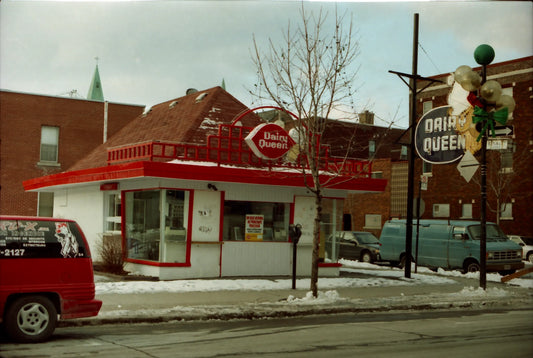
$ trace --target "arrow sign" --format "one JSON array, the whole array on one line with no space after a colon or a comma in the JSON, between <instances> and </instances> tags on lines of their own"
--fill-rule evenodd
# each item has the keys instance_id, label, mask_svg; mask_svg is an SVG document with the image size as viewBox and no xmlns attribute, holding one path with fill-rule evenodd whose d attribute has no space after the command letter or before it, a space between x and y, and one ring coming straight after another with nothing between
<instances>
[{"instance_id":1,"label":"arrow sign","mask_svg":"<svg viewBox=\"0 0 533 358\"><path fill-rule=\"evenodd\" d=\"M495 135L498 136L510 136L514 134L514 126L512 125L507 125L505 126L496 126L495 129Z\"/></svg>"}]
</instances>

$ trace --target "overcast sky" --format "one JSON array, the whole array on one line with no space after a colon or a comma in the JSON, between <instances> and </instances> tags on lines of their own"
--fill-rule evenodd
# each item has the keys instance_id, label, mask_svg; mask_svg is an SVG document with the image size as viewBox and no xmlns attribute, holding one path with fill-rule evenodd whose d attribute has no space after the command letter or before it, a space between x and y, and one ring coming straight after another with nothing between
<instances>
[{"instance_id":1,"label":"overcast sky","mask_svg":"<svg viewBox=\"0 0 533 358\"><path fill-rule=\"evenodd\" d=\"M282 42L282 32L289 24L299 21L300 1L94 1L2 1L0 5L0 89L50 95L64 95L75 89L81 97L86 97L98 57L98 63L105 99L111 102L151 105L183 96L188 88L206 89L226 83L226 90L249 107L270 104L254 102L248 91L256 82L256 72L250 56L253 36L263 45L270 38L276 43ZM408 122L408 87L395 75L388 70L411 73L412 65L413 20L415 12L420 14L418 74L425 76L452 72L460 65L476 66L472 53L479 44L488 43L496 50L495 63L533 55L533 6L531 2L396 2L304 1L305 7L313 11L324 10L333 16L335 6L353 16L360 48L353 70L358 69L355 99L357 111L372 110L378 118L389 121L395 118L397 124L406 127Z\"/></svg>"}]
</instances>

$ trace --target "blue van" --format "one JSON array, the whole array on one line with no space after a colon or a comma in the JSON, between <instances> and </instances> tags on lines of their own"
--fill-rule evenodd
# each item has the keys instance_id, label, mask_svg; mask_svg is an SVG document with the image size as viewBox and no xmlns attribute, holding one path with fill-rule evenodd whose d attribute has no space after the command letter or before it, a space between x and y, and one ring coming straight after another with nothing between
<instances>
[{"instance_id":1,"label":"blue van","mask_svg":"<svg viewBox=\"0 0 533 358\"><path fill-rule=\"evenodd\" d=\"M480 270L480 235L481 227L479 221L446 220L420 220L419 225L418 256L417 264L431 268L460 269L464 272L475 272ZM521 247L507 238L500 228L495 223L487 223L486 230L487 243L486 248L487 255L486 266L487 272L499 272L503 274L508 274L524 267L521 257ZM393 265L404 266L406 255L405 249L406 227L406 220L389 220L384 224L380 238L380 254L383 261L388 261ZM413 224L412 257L414 262L416 250L416 220Z\"/></svg>"}]
</instances>

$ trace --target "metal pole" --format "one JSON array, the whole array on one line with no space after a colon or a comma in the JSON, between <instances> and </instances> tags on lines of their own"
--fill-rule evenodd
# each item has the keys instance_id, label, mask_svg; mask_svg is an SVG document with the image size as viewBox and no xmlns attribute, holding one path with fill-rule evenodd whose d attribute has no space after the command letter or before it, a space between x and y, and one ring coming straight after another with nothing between
<instances>
[{"instance_id":1,"label":"metal pole","mask_svg":"<svg viewBox=\"0 0 533 358\"><path fill-rule=\"evenodd\" d=\"M417 200L417 211L416 209L417 215L416 238L415 259L415 273L417 273L417 269L418 265L417 264L418 260L419 240L419 225L421 213L420 214L421 196L421 189L422 183L420 179L419 184L419 188Z\"/></svg>"},{"instance_id":2,"label":"metal pole","mask_svg":"<svg viewBox=\"0 0 533 358\"><path fill-rule=\"evenodd\" d=\"M296 265L297 255L297 244L294 240L293 243L293 258L292 277L292 289L296 289L296 271L297 263Z\"/></svg>"},{"instance_id":3,"label":"metal pole","mask_svg":"<svg viewBox=\"0 0 533 358\"><path fill-rule=\"evenodd\" d=\"M416 109L417 85L417 69L418 47L418 36L419 14L415 12L414 17L413 53L412 74L416 77L412 78L411 93L410 137L410 141L408 159L408 182L407 205L406 239L406 250L404 273L405 278L411 278L412 235L413 231L412 223L413 219L414 183L414 167L415 155L414 151L415 139Z\"/></svg>"},{"instance_id":4,"label":"metal pole","mask_svg":"<svg viewBox=\"0 0 533 358\"><path fill-rule=\"evenodd\" d=\"M482 134L481 159L481 202L480 219L481 223L480 232L480 287L486 291L486 218L487 194L487 186L486 182L487 170L486 156L487 144L487 132L485 129ZM482 84L486 83L486 73L487 65L482 65ZM483 103L484 110L486 110L486 105Z\"/></svg>"}]
</instances>

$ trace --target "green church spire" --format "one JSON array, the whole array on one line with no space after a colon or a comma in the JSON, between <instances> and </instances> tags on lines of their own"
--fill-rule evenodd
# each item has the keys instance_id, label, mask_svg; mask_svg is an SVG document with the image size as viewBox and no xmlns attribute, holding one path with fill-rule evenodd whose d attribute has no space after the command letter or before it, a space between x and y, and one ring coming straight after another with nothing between
<instances>
[{"instance_id":1,"label":"green church spire","mask_svg":"<svg viewBox=\"0 0 533 358\"><path fill-rule=\"evenodd\" d=\"M98 64L96 64L95 72L94 73L90 87L88 92L87 99L90 100L100 101L104 101L103 91L98 68Z\"/></svg>"}]
</instances>

